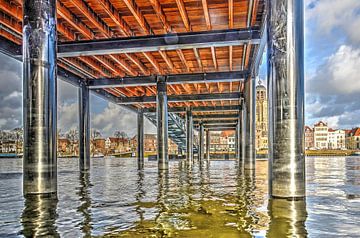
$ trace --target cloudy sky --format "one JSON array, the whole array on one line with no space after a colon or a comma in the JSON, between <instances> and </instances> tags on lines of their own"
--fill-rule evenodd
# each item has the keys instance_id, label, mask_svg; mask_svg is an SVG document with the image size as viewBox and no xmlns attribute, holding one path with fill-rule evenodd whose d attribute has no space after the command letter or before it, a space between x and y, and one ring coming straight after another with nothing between
<instances>
[{"instance_id":1,"label":"cloudy sky","mask_svg":"<svg viewBox=\"0 0 360 238\"><path fill-rule=\"evenodd\" d=\"M305 0L306 27L305 70L306 77L305 81L306 91L306 124L311 125L320 120L327 121L330 126L338 128L349 128L360 125L360 30L360 0ZM0 129L12 129L22 125L22 95L21 64L3 55L0 55ZM126 131L129 135L136 135L136 115L120 107L105 101L95 96L91 96L91 119L92 127L101 131L104 136L109 136L116 130ZM77 89L69 84L59 81L58 115L58 127L63 132L77 127L78 123ZM145 127L146 133L155 133L155 128L147 121Z\"/></svg>"}]
</instances>

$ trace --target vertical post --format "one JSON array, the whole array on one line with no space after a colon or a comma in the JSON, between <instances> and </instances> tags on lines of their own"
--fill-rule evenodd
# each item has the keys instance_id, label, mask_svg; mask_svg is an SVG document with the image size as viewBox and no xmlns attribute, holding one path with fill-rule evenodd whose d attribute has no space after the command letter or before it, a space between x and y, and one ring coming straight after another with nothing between
<instances>
[{"instance_id":1,"label":"vertical post","mask_svg":"<svg viewBox=\"0 0 360 238\"><path fill-rule=\"evenodd\" d=\"M199 134L199 159L201 162L204 158L204 126L202 122L200 123Z\"/></svg>"},{"instance_id":2,"label":"vertical post","mask_svg":"<svg viewBox=\"0 0 360 238\"><path fill-rule=\"evenodd\" d=\"M245 145L244 164L244 168L253 170L255 167L256 152L255 151L255 124L256 126L255 117L255 107L256 103L255 80L249 77L245 83L245 102L243 105L245 115L246 113L245 120Z\"/></svg>"},{"instance_id":3,"label":"vertical post","mask_svg":"<svg viewBox=\"0 0 360 238\"><path fill-rule=\"evenodd\" d=\"M206 129L206 160L209 161L210 161L210 143L211 145L210 136L210 130L208 129Z\"/></svg>"},{"instance_id":4,"label":"vertical post","mask_svg":"<svg viewBox=\"0 0 360 238\"><path fill-rule=\"evenodd\" d=\"M156 99L157 103L157 144L158 154L157 156L159 169L168 169L168 121L167 98L167 91L166 78L160 75L157 79L157 95Z\"/></svg>"},{"instance_id":5,"label":"vertical post","mask_svg":"<svg viewBox=\"0 0 360 238\"><path fill-rule=\"evenodd\" d=\"M138 163L138 167L139 169L143 169L144 165L144 115L143 110L139 110L137 116L137 149Z\"/></svg>"},{"instance_id":6,"label":"vertical post","mask_svg":"<svg viewBox=\"0 0 360 238\"><path fill-rule=\"evenodd\" d=\"M192 163L193 159L193 120L192 113L190 109L189 108L186 112L186 143L187 149L186 153L187 157L187 161L190 163Z\"/></svg>"},{"instance_id":7,"label":"vertical post","mask_svg":"<svg viewBox=\"0 0 360 238\"><path fill-rule=\"evenodd\" d=\"M269 120L269 139L270 149L269 154L270 162L269 166L270 170L269 172L270 196L275 197L297 199L305 197L305 168L304 145L304 50L304 23L303 0L275 0L269 2L268 43L268 62Z\"/></svg>"},{"instance_id":8,"label":"vertical post","mask_svg":"<svg viewBox=\"0 0 360 238\"><path fill-rule=\"evenodd\" d=\"M246 115L244 99L241 99L240 103L241 109L240 107L240 112L241 122L240 127L241 133L240 131L241 136L240 141L241 139L240 146L240 161L239 166L240 164L242 168L244 168L245 154L246 154L245 151L246 131L246 121L247 115Z\"/></svg>"},{"instance_id":9,"label":"vertical post","mask_svg":"<svg viewBox=\"0 0 360 238\"><path fill-rule=\"evenodd\" d=\"M89 93L89 89L83 84L81 84L79 88L79 156L80 154L79 163L79 168L81 172L85 172L89 170L90 168L90 112Z\"/></svg>"},{"instance_id":10,"label":"vertical post","mask_svg":"<svg viewBox=\"0 0 360 238\"><path fill-rule=\"evenodd\" d=\"M235 149L235 159L239 161L240 155L240 137L241 139L240 130L241 130L240 123L240 116L238 119L238 122L236 126L235 135L235 146L234 151Z\"/></svg>"},{"instance_id":11,"label":"vertical post","mask_svg":"<svg viewBox=\"0 0 360 238\"><path fill-rule=\"evenodd\" d=\"M57 144L56 140L57 128L57 114L56 51L57 43L56 20L56 0L50 0L37 1L31 0L24 0L23 9L23 107L24 141L23 176L23 188L24 196L36 194L43 194L56 195L57 191Z\"/></svg>"}]
</instances>

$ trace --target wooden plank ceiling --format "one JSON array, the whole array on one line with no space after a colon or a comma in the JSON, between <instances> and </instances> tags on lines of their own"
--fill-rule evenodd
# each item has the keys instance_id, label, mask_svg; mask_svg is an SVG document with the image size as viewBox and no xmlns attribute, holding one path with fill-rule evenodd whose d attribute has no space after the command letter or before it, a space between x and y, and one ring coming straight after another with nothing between
<instances>
[{"instance_id":1,"label":"wooden plank ceiling","mask_svg":"<svg viewBox=\"0 0 360 238\"><path fill-rule=\"evenodd\" d=\"M57 0L58 38L60 42L135 36L152 35L173 33L207 31L260 26L264 7L264 0L125 0ZM176 50L96 56L87 56L58 59L58 65L65 68L83 78L118 77L144 75L158 75L207 72L221 72L248 69L255 46L243 46L215 47L196 49ZM0 35L16 43L21 45L22 25L22 0L0 0ZM168 85L168 94L186 94L219 93L242 91L244 86L240 83L222 82L224 83L205 83ZM129 96L156 95L156 86L110 88L105 90L116 96ZM170 103L169 106L208 106L237 104L239 102L229 101L213 101L209 102L198 102ZM151 104L144 104L137 107L155 107Z\"/></svg>"}]
</instances>

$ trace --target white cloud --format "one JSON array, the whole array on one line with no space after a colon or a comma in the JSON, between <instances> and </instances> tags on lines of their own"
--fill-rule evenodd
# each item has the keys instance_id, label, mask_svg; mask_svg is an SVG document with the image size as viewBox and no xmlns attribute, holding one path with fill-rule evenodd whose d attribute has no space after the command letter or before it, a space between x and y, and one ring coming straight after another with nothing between
<instances>
[{"instance_id":1,"label":"white cloud","mask_svg":"<svg viewBox=\"0 0 360 238\"><path fill-rule=\"evenodd\" d=\"M335 30L342 31L351 43L352 44L360 44L360 31L357 29L360 29L360 0L311 0L313 1L306 0L307 7L306 14L307 23L311 25L316 25L317 31L313 32L319 35L324 41L328 40L329 35ZM338 35L333 35L337 38L342 36L337 34Z\"/></svg>"},{"instance_id":2,"label":"white cloud","mask_svg":"<svg viewBox=\"0 0 360 238\"><path fill-rule=\"evenodd\" d=\"M318 68L317 72L313 79L311 79L308 85L309 89L314 93L319 92L323 92L329 94L343 94L360 93L360 48L354 48L350 46L342 45L337 51L337 52L330 56L326 62Z\"/></svg>"}]
</instances>

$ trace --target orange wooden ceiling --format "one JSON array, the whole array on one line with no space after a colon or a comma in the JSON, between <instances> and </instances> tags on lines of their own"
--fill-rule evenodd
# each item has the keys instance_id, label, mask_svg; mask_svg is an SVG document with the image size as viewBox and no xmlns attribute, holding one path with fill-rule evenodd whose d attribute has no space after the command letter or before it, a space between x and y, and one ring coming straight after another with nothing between
<instances>
[{"instance_id":1,"label":"orange wooden ceiling","mask_svg":"<svg viewBox=\"0 0 360 238\"><path fill-rule=\"evenodd\" d=\"M237 28L244 28L250 26L260 26L264 9L264 0L254 0L250 15L248 14L250 0L57 0L58 26L57 24L59 42L82 40L148 35L157 34L218 30ZM58 59L58 64L83 78L116 77L157 74L171 74L203 72L221 72L248 69L255 46L250 45L250 47L239 46L219 47L213 47L198 49L175 50L98 56L88 56ZM21 44L22 26L22 0L0 0L0 22L5 28L0 30L0 34L13 42ZM241 91L243 86L240 82L234 83L206 83L175 85L168 86L168 94L191 94ZM129 96L154 95L157 87L149 86L147 87L133 87L105 89L110 93L117 96ZM226 105L239 103L231 101L214 101L212 102L202 102L172 103L168 106ZM148 104L142 106L151 107L155 105Z\"/></svg>"}]
</instances>

